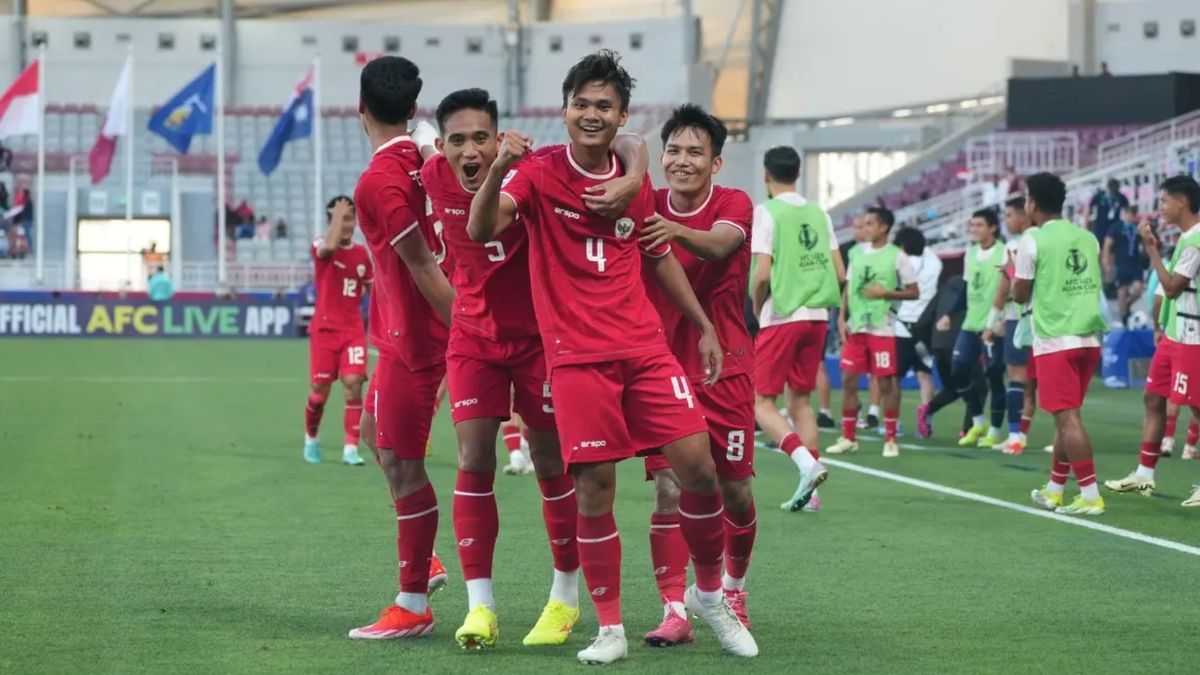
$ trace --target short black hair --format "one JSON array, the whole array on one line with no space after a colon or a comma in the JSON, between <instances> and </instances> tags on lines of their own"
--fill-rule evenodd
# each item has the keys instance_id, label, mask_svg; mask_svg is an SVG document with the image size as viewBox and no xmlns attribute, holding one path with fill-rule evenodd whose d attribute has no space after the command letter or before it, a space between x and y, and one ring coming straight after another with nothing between
<instances>
[{"instance_id":1,"label":"short black hair","mask_svg":"<svg viewBox=\"0 0 1200 675\"><path fill-rule=\"evenodd\" d=\"M778 146L768 150L764 156L764 168L773 180L782 183L793 183L798 180L801 167L801 158L797 151L789 146Z\"/></svg>"},{"instance_id":2,"label":"short black hair","mask_svg":"<svg viewBox=\"0 0 1200 675\"><path fill-rule=\"evenodd\" d=\"M1018 196L1007 200L1004 206L1023 212L1025 208L1025 198L1022 196Z\"/></svg>"},{"instance_id":3,"label":"short black hair","mask_svg":"<svg viewBox=\"0 0 1200 675\"><path fill-rule=\"evenodd\" d=\"M568 72L563 82L562 88L563 108L565 109L570 98L580 92L589 83L598 82L613 86L620 98L622 110L627 110L630 104L631 94L636 82L620 63L621 57L617 51L609 49L603 49L586 56L576 63Z\"/></svg>"},{"instance_id":4,"label":"short black hair","mask_svg":"<svg viewBox=\"0 0 1200 675\"><path fill-rule=\"evenodd\" d=\"M1026 193L1034 201L1041 212L1048 215L1061 214L1066 197L1066 187L1062 180L1056 175L1046 172L1040 172L1028 177L1026 181Z\"/></svg>"},{"instance_id":5,"label":"short black hair","mask_svg":"<svg viewBox=\"0 0 1200 675\"><path fill-rule=\"evenodd\" d=\"M1170 178L1163 182L1159 189L1177 197L1181 196L1187 199L1189 206L1189 210L1194 214L1200 213L1200 186L1194 178L1184 175L1178 175Z\"/></svg>"},{"instance_id":6,"label":"short black hair","mask_svg":"<svg viewBox=\"0 0 1200 675\"><path fill-rule=\"evenodd\" d=\"M894 226L895 220L894 213L889 209L883 206L872 206L867 209L865 213L873 214L890 229Z\"/></svg>"},{"instance_id":7,"label":"short black hair","mask_svg":"<svg viewBox=\"0 0 1200 675\"><path fill-rule=\"evenodd\" d=\"M688 103L674 109L662 128L661 139L665 146L673 135L682 128L691 128L705 132L710 141L713 156L718 158L721 154L728 135L727 127L721 120L704 110L701 106Z\"/></svg>"},{"instance_id":8,"label":"short black hair","mask_svg":"<svg viewBox=\"0 0 1200 675\"><path fill-rule=\"evenodd\" d=\"M894 238L893 243L904 251L909 256L917 257L922 256L926 246L926 240L923 234L918 228L906 226L899 229Z\"/></svg>"},{"instance_id":9,"label":"short black hair","mask_svg":"<svg viewBox=\"0 0 1200 675\"><path fill-rule=\"evenodd\" d=\"M445 133L445 122L454 114L465 109L470 109L482 111L488 114L491 120L493 128L497 126L499 114L497 102L491 98L488 91L480 88L470 88L454 91L449 94L438 104L435 114L440 133Z\"/></svg>"},{"instance_id":10,"label":"short black hair","mask_svg":"<svg viewBox=\"0 0 1200 675\"><path fill-rule=\"evenodd\" d=\"M418 67L411 61L402 57L389 55L377 58L367 63L360 74L360 100L363 107L376 119L385 124L394 125L406 123L414 112L417 100L423 85Z\"/></svg>"},{"instance_id":11,"label":"short black hair","mask_svg":"<svg viewBox=\"0 0 1200 675\"><path fill-rule=\"evenodd\" d=\"M354 203L351 197L343 194L334 197L327 202L325 209L327 221L332 217L333 208L337 202L343 200L349 203L352 209L354 207Z\"/></svg>"},{"instance_id":12,"label":"short black hair","mask_svg":"<svg viewBox=\"0 0 1200 675\"><path fill-rule=\"evenodd\" d=\"M990 208L983 208L972 213L972 218L981 218L990 226L998 230L999 226L999 220L996 212Z\"/></svg>"},{"instance_id":13,"label":"short black hair","mask_svg":"<svg viewBox=\"0 0 1200 675\"><path fill-rule=\"evenodd\" d=\"M1114 178L1110 178L1107 182L1107 188L1112 191L1118 191L1120 187L1120 182Z\"/></svg>"}]
</instances>

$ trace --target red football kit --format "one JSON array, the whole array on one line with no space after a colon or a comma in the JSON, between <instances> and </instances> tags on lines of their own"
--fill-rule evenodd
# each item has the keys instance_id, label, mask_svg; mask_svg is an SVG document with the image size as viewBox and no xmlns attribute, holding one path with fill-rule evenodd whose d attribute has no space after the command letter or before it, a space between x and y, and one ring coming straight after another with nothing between
<instances>
[{"instance_id":1,"label":"red football kit","mask_svg":"<svg viewBox=\"0 0 1200 675\"><path fill-rule=\"evenodd\" d=\"M753 342L745 323L744 304L751 260L750 235L754 207L748 195L739 190L714 185L706 201L696 210L681 214L670 205L670 189L656 190L656 210L664 218L697 230L707 231L717 227L734 227L741 231L744 240L733 253L720 261L705 261L680 246L672 247L701 303L714 325L725 354L722 375L718 382L710 386L703 385L705 365L699 351L700 332L666 296L648 271L644 274L647 290L662 319L668 343L688 376L707 422L713 458L719 475L736 481L753 476L754 430ZM664 456L657 454L646 458L647 473L669 467Z\"/></svg>"},{"instance_id":2,"label":"red football kit","mask_svg":"<svg viewBox=\"0 0 1200 675\"><path fill-rule=\"evenodd\" d=\"M481 418L506 418L514 408L531 429L547 431L555 429L546 374L546 364L531 295L529 271L529 243L524 222L516 222L493 240L482 244L472 241L466 232L473 192L465 189L447 159L439 153L422 166L422 182L430 198L446 249L455 261L451 277L456 292L447 355L447 375L454 423Z\"/></svg>"},{"instance_id":3,"label":"red football kit","mask_svg":"<svg viewBox=\"0 0 1200 675\"><path fill-rule=\"evenodd\" d=\"M359 225L366 237L375 266L375 281L370 300L370 336L380 355L366 400L367 411L376 418L378 448L391 450L400 459L423 459L434 413L437 389L444 375L448 328L422 295L411 274L392 246L419 230L436 255L442 247L426 214L426 194L419 181L422 161L416 145L408 136L400 136L379 147L359 180L354 194Z\"/></svg>"},{"instance_id":4,"label":"red football kit","mask_svg":"<svg viewBox=\"0 0 1200 675\"><path fill-rule=\"evenodd\" d=\"M637 242L643 223L655 211L653 191L647 177L641 192L622 216L613 221L587 209L581 198L586 187L599 185L619 175L621 168L615 155L610 155L611 170L604 174L592 174L577 165L566 146L556 146L512 168L502 183L502 195L513 201L521 220L525 220L530 244L531 283L535 310L546 354L557 425L565 463L617 461L707 429L687 376L667 346L660 318L646 294L641 272L641 254L659 258L671 252L667 245L644 251Z\"/></svg>"},{"instance_id":5,"label":"red football kit","mask_svg":"<svg viewBox=\"0 0 1200 675\"><path fill-rule=\"evenodd\" d=\"M324 259L317 255L319 240L314 242L310 250L315 267L316 307L309 327L310 343L310 376L313 383L329 383L340 377L367 374L366 338L360 311L361 301L372 279L372 268L367 249L359 244L340 246Z\"/></svg>"}]
</instances>

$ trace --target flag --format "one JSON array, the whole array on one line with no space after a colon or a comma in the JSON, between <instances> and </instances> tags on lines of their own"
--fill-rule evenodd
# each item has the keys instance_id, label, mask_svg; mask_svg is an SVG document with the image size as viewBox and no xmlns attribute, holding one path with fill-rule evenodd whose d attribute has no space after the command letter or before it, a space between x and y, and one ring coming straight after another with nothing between
<instances>
[{"instance_id":1,"label":"flag","mask_svg":"<svg viewBox=\"0 0 1200 675\"><path fill-rule=\"evenodd\" d=\"M279 164L284 145L293 140L311 137L313 122L313 73L311 68L297 84L291 97L261 150L258 159L260 170L266 175L270 175Z\"/></svg>"},{"instance_id":2,"label":"flag","mask_svg":"<svg viewBox=\"0 0 1200 675\"><path fill-rule=\"evenodd\" d=\"M0 138L40 133L40 120L39 89L38 85L40 61L35 59L18 77L6 92L0 98Z\"/></svg>"},{"instance_id":3,"label":"flag","mask_svg":"<svg viewBox=\"0 0 1200 675\"><path fill-rule=\"evenodd\" d=\"M130 102L129 97L130 74L132 63L132 56L126 62L120 74L102 127L89 154L89 168L93 185L100 183L109 173L117 142L117 137L128 135L127 123Z\"/></svg>"},{"instance_id":4,"label":"flag","mask_svg":"<svg viewBox=\"0 0 1200 675\"><path fill-rule=\"evenodd\" d=\"M159 108L150 118L147 126L148 130L160 136L177 151L184 154L188 152L193 135L198 134L206 135L212 133L215 114L214 107L215 74L216 65L212 64Z\"/></svg>"}]
</instances>

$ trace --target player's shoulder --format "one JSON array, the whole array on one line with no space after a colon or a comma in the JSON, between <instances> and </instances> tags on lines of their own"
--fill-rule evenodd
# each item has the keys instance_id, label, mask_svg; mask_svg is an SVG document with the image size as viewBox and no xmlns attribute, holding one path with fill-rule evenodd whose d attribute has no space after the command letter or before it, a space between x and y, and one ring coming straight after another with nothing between
<instances>
[{"instance_id":1,"label":"player's shoulder","mask_svg":"<svg viewBox=\"0 0 1200 675\"><path fill-rule=\"evenodd\" d=\"M714 184L713 188L712 203L723 210L735 210L743 213L747 216L751 216L754 211L754 205L749 195L744 191L740 189Z\"/></svg>"},{"instance_id":2,"label":"player's shoulder","mask_svg":"<svg viewBox=\"0 0 1200 675\"><path fill-rule=\"evenodd\" d=\"M437 153L423 161L420 170L423 182L427 186L436 183L441 177L445 171L450 169L448 161L442 153Z\"/></svg>"}]
</instances>

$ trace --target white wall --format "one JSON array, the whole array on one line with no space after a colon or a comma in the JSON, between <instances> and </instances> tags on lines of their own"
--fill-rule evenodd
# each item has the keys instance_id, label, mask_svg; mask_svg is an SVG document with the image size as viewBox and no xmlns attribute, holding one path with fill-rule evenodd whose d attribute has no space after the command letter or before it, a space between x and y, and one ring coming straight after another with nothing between
<instances>
[{"instance_id":1,"label":"white wall","mask_svg":"<svg viewBox=\"0 0 1200 675\"><path fill-rule=\"evenodd\" d=\"M785 3L768 109L769 117L784 118L828 116L978 94L1006 81L1009 58L1063 60L1067 58L1067 0L791 0Z\"/></svg>"},{"instance_id":2,"label":"white wall","mask_svg":"<svg viewBox=\"0 0 1200 675\"><path fill-rule=\"evenodd\" d=\"M1114 75L1161 73L1169 71L1200 72L1200 0L1153 0L1133 2L1107 2L1098 4L1094 17L1095 55L1095 69L1102 62L1107 62ZM1190 37L1181 36L1180 25L1183 20L1193 20L1197 33ZM1143 25L1148 22L1158 22L1158 36L1153 39L1145 38Z\"/></svg>"}]
</instances>

